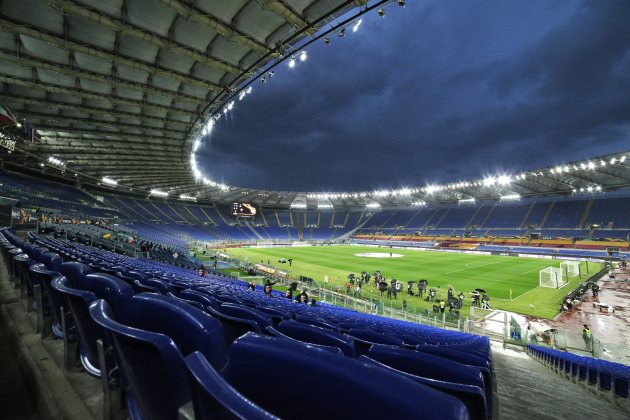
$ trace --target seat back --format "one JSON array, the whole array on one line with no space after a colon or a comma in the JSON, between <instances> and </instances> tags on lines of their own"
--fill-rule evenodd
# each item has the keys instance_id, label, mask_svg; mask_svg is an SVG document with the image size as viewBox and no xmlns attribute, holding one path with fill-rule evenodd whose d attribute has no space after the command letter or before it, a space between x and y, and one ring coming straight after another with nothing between
<instances>
[{"instance_id":1,"label":"seat back","mask_svg":"<svg viewBox=\"0 0 630 420\"><path fill-rule=\"evenodd\" d=\"M224 303L217 309L224 314L238 318L240 318L255 321L258 325L261 331L264 331L267 327L272 325L272 318L268 314L258 311L255 309L242 305L230 303Z\"/></svg>"},{"instance_id":2,"label":"seat back","mask_svg":"<svg viewBox=\"0 0 630 420\"><path fill-rule=\"evenodd\" d=\"M81 347L81 362L88 373L96 377L100 376L100 372L97 351L96 342L101 336L100 332L93 322L89 315L88 308L89 304L97 299L96 295L92 292L78 289L71 287L69 279L64 276L59 276L54 279L52 283L52 288L62 296L64 301L64 307L68 309L71 315L78 334Z\"/></svg>"},{"instance_id":3,"label":"seat back","mask_svg":"<svg viewBox=\"0 0 630 420\"><path fill-rule=\"evenodd\" d=\"M204 420L221 418L262 419L273 419L277 418L248 399L231 386L208 362L201 352L194 352L185 359L195 415L195 419Z\"/></svg>"},{"instance_id":4,"label":"seat back","mask_svg":"<svg viewBox=\"0 0 630 420\"><path fill-rule=\"evenodd\" d=\"M330 346L339 348L345 356L356 357L356 351L354 343L354 339L346 335L323 328L291 320L287 320L281 322L276 329L283 334L295 339L308 343Z\"/></svg>"},{"instance_id":5,"label":"seat back","mask_svg":"<svg viewBox=\"0 0 630 420\"><path fill-rule=\"evenodd\" d=\"M215 300L207 294L194 290L184 290L179 292L178 296L183 299L190 301L194 301L202 304L204 308L208 306L217 307L221 305Z\"/></svg>"},{"instance_id":6,"label":"seat back","mask_svg":"<svg viewBox=\"0 0 630 420\"><path fill-rule=\"evenodd\" d=\"M177 418L178 408L190 399L189 387L186 378L183 357L173 340L164 334L146 331L126 325L117 321L112 309L104 300L97 300L90 307L90 313L95 322L103 329L106 341L113 344L118 365L122 370L123 380L126 386L127 394L127 403L130 413L140 412L139 416L130 415L131 418L142 418L164 420Z\"/></svg>"},{"instance_id":7,"label":"seat back","mask_svg":"<svg viewBox=\"0 0 630 420\"><path fill-rule=\"evenodd\" d=\"M136 279L134 283L139 286L142 291L156 293L166 295L169 293L174 293L174 288L169 284L166 281L155 278L148 278L146 279Z\"/></svg>"},{"instance_id":8,"label":"seat back","mask_svg":"<svg viewBox=\"0 0 630 420\"><path fill-rule=\"evenodd\" d=\"M223 332L221 322L203 311L177 299L172 297L146 293L142 293L132 297L126 304L126 308L114 309L119 321L133 327L167 335L176 343L182 354L187 355L195 351L200 351L217 370L223 369L228 359L226 347L223 340Z\"/></svg>"},{"instance_id":9,"label":"seat back","mask_svg":"<svg viewBox=\"0 0 630 420\"><path fill-rule=\"evenodd\" d=\"M230 316L225 314L218 309L208 306L205 311L219 320L222 326L225 342L227 346L231 346L235 339L249 332L255 332L260 333L261 331L259 326L256 321Z\"/></svg>"},{"instance_id":10,"label":"seat back","mask_svg":"<svg viewBox=\"0 0 630 420\"><path fill-rule=\"evenodd\" d=\"M374 418L375 413L391 412L402 418L429 419L469 419L468 411L462 402L455 398L397 375L333 353L292 341L250 333L236 340L232 347L230 362L223 375L230 384L246 397L266 410L282 418L320 419L325 418ZM304 400L304 394L318 404L301 404Z\"/></svg>"},{"instance_id":11,"label":"seat back","mask_svg":"<svg viewBox=\"0 0 630 420\"><path fill-rule=\"evenodd\" d=\"M366 355L373 344L385 344L394 345L400 347L404 347L404 342L402 339L388 335L377 333L367 329L361 328L352 328L346 333L355 339L355 344L358 355Z\"/></svg>"},{"instance_id":12,"label":"seat back","mask_svg":"<svg viewBox=\"0 0 630 420\"><path fill-rule=\"evenodd\" d=\"M457 362L429 354L392 346L375 344L369 350L367 356L376 361L393 368L416 376L442 381L461 384L470 385L477 387L484 393L488 408L491 410L492 394L492 384L486 383L483 374L479 368L470 366ZM442 351L448 351L448 346L444 346L447 347ZM491 411L487 413L490 415Z\"/></svg>"},{"instance_id":13,"label":"seat back","mask_svg":"<svg viewBox=\"0 0 630 420\"><path fill-rule=\"evenodd\" d=\"M359 360L366 363L371 364L385 370L390 371L419 383L453 396L457 398L465 404L472 420L486 420L490 418L492 412L490 407L486 402L486 397L484 391L477 386L443 381L415 375L395 369L387 365L381 363L366 356L361 356Z\"/></svg>"},{"instance_id":14,"label":"seat back","mask_svg":"<svg viewBox=\"0 0 630 420\"><path fill-rule=\"evenodd\" d=\"M83 288L78 285L79 281L89 274L92 273L92 269L87 265L82 263L76 262L68 262L61 264L59 272L68 279L70 287L77 289Z\"/></svg>"}]
</instances>

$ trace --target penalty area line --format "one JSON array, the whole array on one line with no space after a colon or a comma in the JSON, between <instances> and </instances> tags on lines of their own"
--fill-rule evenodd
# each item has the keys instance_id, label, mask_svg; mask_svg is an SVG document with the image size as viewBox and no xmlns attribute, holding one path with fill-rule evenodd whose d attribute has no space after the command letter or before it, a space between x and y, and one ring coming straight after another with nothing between
<instances>
[{"instance_id":1,"label":"penalty area line","mask_svg":"<svg viewBox=\"0 0 630 420\"><path fill-rule=\"evenodd\" d=\"M504 261L498 261L494 262L478 265L467 267L466 267L462 269L456 270L449 272L444 273L445 275L454 273L468 270L486 266L496 264L503 262Z\"/></svg>"},{"instance_id":2,"label":"penalty area line","mask_svg":"<svg viewBox=\"0 0 630 420\"><path fill-rule=\"evenodd\" d=\"M541 286L537 286L523 293L518 296L513 298L512 301L516 300L521 297L535 290Z\"/></svg>"}]
</instances>

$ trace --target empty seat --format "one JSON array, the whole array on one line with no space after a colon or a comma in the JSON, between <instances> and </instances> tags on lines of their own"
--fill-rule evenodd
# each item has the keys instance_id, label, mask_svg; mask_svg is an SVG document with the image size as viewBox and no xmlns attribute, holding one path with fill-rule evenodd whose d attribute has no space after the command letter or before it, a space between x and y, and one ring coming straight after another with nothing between
<instances>
[{"instance_id":1,"label":"empty seat","mask_svg":"<svg viewBox=\"0 0 630 420\"><path fill-rule=\"evenodd\" d=\"M356 357L356 351L354 341L351 337L328 329L291 320L281 321L277 328L279 332L294 339L309 343L335 347L339 348L345 356Z\"/></svg>"},{"instance_id":2,"label":"empty seat","mask_svg":"<svg viewBox=\"0 0 630 420\"><path fill-rule=\"evenodd\" d=\"M464 393L466 401L478 408L482 408L482 415L491 417L492 390L490 384L486 385L482 374L479 369L435 356L393 346L375 344L369 350L367 357L400 371L420 377L458 384L470 385L477 388L481 393L482 399L476 392ZM480 418L478 412L476 416L471 412L472 417Z\"/></svg>"},{"instance_id":3,"label":"empty seat","mask_svg":"<svg viewBox=\"0 0 630 420\"><path fill-rule=\"evenodd\" d=\"M383 413L393 413L400 418L429 419L469 419L469 414L464 404L455 398L390 372L370 366L353 359L337 355L318 348L308 347L296 342L249 333L235 341L231 348L230 361L222 376L239 392L264 409L282 418L294 419L349 418L372 418ZM317 403L305 403L306 394L309 400Z\"/></svg>"},{"instance_id":4,"label":"empty seat","mask_svg":"<svg viewBox=\"0 0 630 420\"><path fill-rule=\"evenodd\" d=\"M218 371L223 369L228 360L226 349L222 338L221 323L202 311L168 296L142 293L129 298L128 306L114 309L105 300L97 300L90 307L90 313L95 322L106 331L106 340L113 345L118 363L122 370L127 390L128 406L131 418L164 419L177 419L178 407L191 400L183 357L197 351L201 352L212 367Z\"/></svg>"},{"instance_id":5,"label":"empty seat","mask_svg":"<svg viewBox=\"0 0 630 420\"><path fill-rule=\"evenodd\" d=\"M194 352L185 359L196 420L207 420L220 418L262 419L272 419L277 418L248 399L231 386L209 363L201 352Z\"/></svg>"},{"instance_id":6,"label":"empty seat","mask_svg":"<svg viewBox=\"0 0 630 420\"><path fill-rule=\"evenodd\" d=\"M359 328L353 328L348 331L348 335L355 338L355 344L358 355L365 355L373 344L388 344L400 347L404 347L404 342L402 339L388 335L377 333L367 329Z\"/></svg>"},{"instance_id":7,"label":"empty seat","mask_svg":"<svg viewBox=\"0 0 630 420\"><path fill-rule=\"evenodd\" d=\"M57 277L53 282L53 288L63 295L71 314L78 333L81 349L80 360L85 370L93 376L100 377L100 372L96 340L102 338L100 329L94 323L89 314L89 305L98 298L105 299L114 307L120 306L133 295L133 289L122 280L114 276L104 273L88 274L82 277L80 273L90 270L85 264L71 262L61 268L68 276ZM74 279L71 283L70 278Z\"/></svg>"}]
</instances>

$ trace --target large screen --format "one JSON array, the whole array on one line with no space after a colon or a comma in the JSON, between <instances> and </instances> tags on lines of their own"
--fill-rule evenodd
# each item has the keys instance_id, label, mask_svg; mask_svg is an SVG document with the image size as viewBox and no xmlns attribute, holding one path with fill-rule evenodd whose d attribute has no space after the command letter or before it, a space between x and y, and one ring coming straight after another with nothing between
<instances>
[{"instance_id":1,"label":"large screen","mask_svg":"<svg viewBox=\"0 0 630 420\"><path fill-rule=\"evenodd\" d=\"M238 217L245 217L254 218L256 215L256 209L253 204L245 203L234 203L232 212L233 216Z\"/></svg>"}]
</instances>

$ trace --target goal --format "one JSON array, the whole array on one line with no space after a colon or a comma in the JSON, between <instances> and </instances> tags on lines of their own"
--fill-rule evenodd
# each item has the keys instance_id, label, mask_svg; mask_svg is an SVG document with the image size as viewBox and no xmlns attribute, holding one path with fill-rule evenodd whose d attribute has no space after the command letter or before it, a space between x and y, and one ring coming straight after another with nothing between
<instances>
[{"instance_id":1,"label":"goal","mask_svg":"<svg viewBox=\"0 0 630 420\"><path fill-rule=\"evenodd\" d=\"M540 282L539 284L541 287L556 288L558 289L569 283L565 281L564 273L561 268L555 267L547 267L547 268L540 270Z\"/></svg>"},{"instance_id":2,"label":"goal","mask_svg":"<svg viewBox=\"0 0 630 420\"><path fill-rule=\"evenodd\" d=\"M562 270L563 276L567 278L572 277L577 277L581 275L580 265L579 261L563 261L560 265L560 269Z\"/></svg>"}]
</instances>

